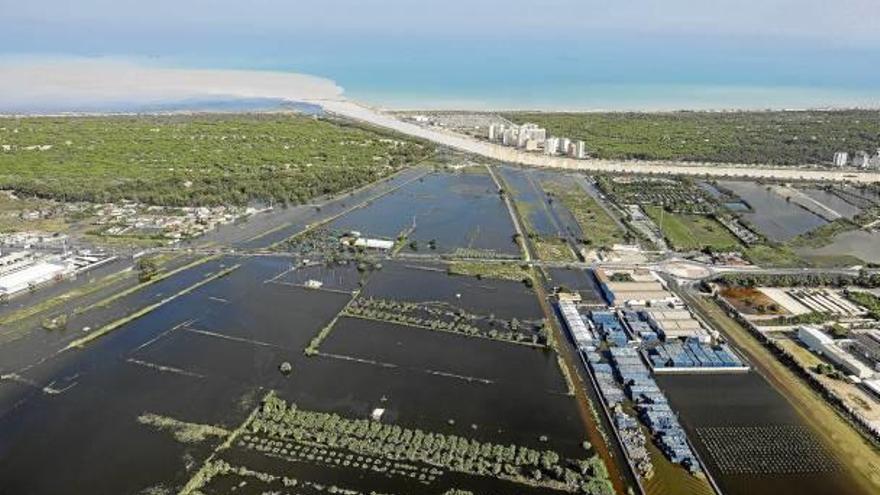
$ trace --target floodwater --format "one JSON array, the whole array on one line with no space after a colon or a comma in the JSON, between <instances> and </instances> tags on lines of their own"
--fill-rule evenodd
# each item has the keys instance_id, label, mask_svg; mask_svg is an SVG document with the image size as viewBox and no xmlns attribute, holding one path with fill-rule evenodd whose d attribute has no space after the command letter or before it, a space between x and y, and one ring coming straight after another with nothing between
<instances>
[{"instance_id":1,"label":"floodwater","mask_svg":"<svg viewBox=\"0 0 880 495\"><path fill-rule=\"evenodd\" d=\"M506 184L511 189L510 193L520 206L520 213L531 230L540 235L547 236L560 236L559 226L555 224L547 205L547 199L529 170L512 167L499 167L497 171L501 176Z\"/></svg>"},{"instance_id":2,"label":"floodwater","mask_svg":"<svg viewBox=\"0 0 880 495\"><path fill-rule=\"evenodd\" d=\"M850 493L852 482L837 460L788 402L756 372L740 374L658 376L657 381L678 413L691 441L726 495L817 495Z\"/></svg>"},{"instance_id":3,"label":"floodwater","mask_svg":"<svg viewBox=\"0 0 880 495\"><path fill-rule=\"evenodd\" d=\"M405 251L448 253L460 248L488 250L511 255L518 255L518 247L514 240L515 229L509 217L504 201L497 193L497 188L489 175L480 169L457 173L433 173L340 218L329 224L331 229L360 231L364 235L395 239L403 233L409 232L408 239L417 243L415 251L408 246ZM433 250L427 245L433 240L437 244Z\"/></svg>"},{"instance_id":4,"label":"floodwater","mask_svg":"<svg viewBox=\"0 0 880 495\"><path fill-rule=\"evenodd\" d=\"M880 263L880 232L870 232L862 230L855 230L841 233L835 236L830 244L819 248L804 248L798 249L798 254L803 256L846 255L851 255L869 263Z\"/></svg>"},{"instance_id":5,"label":"floodwater","mask_svg":"<svg viewBox=\"0 0 880 495\"><path fill-rule=\"evenodd\" d=\"M588 304L604 304L604 301L598 288L596 280L592 273L588 270L582 269L547 268L545 269L550 287L561 286L577 292L581 297L583 303Z\"/></svg>"},{"instance_id":6,"label":"floodwater","mask_svg":"<svg viewBox=\"0 0 880 495\"><path fill-rule=\"evenodd\" d=\"M820 217L766 189L766 186L753 182L729 181L718 181L719 186L731 190L741 198L751 207L751 211L742 213L743 218L760 230L763 235L774 241L783 242L826 224L825 220Z\"/></svg>"},{"instance_id":7,"label":"floodwater","mask_svg":"<svg viewBox=\"0 0 880 495\"><path fill-rule=\"evenodd\" d=\"M419 265L398 261L385 264L382 270L375 272L363 292L364 296L414 302L445 302L462 308L469 312L484 315L492 314L497 318L530 320L542 318L543 314L534 292L521 282L513 281L478 279L466 276L448 276L443 265Z\"/></svg>"},{"instance_id":8,"label":"floodwater","mask_svg":"<svg viewBox=\"0 0 880 495\"><path fill-rule=\"evenodd\" d=\"M322 282L321 288L325 290L344 291L350 292L359 288L363 276L358 270L355 262L349 262L344 264L330 267L323 265L301 266L291 266L289 270L277 277L272 279L270 283L298 286L303 286L310 280Z\"/></svg>"},{"instance_id":9,"label":"floodwater","mask_svg":"<svg viewBox=\"0 0 880 495\"><path fill-rule=\"evenodd\" d=\"M845 218L851 218L860 213L861 209L846 201L840 197L832 193L822 189L814 188L801 189L804 194L833 210Z\"/></svg>"},{"instance_id":10,"label":"floodwater","mask_svg":"<svg viewBox=\"0 0 880 495\"><path fill-rule=\"evenodd\" d=\"M329 350L362 358L379 358L397 363L393 369L337 357L306 357L301 350L348 302L351 295L268 282L289 268L287 257L225 258L223 263L243 263L239 269L165 305L81 349L45 354L43 359L16 370L21 380L0 382L0 493L139 493L147 489L177 491L222 439L215 437L192 443L176 441L171 433L137 422L138 416L148 413L231 429L237 427L269 388L305 408L365 419L375 406L387 408L386 420L407 426L495 442L520 444L543 450L549 448L569 457L585 457L580 443L586 436L573 399L564 394L564 384L552 353L519 345L384 325L379 329L345 323L325 342ZM533 293L520 284L485 281L399 267L402 275L437 275L426 291L427 299L449 298L451 292L481 294L468 300L474 309L498 308L506 316L534 317L541 314ZM312 465L286 465L285 474L359 489L406 493L414 486L407 481ZM501 481L446 473L419 493L441 493L452 487L468 487L486 493L548 493ZM399 289L394 268L376 273L377 289ZM230 450L230 462L249 463L245 454ZM287 377L277 369L284 360L291 363L294 371ZM484 376L489 382L462 379L467 374ZM414 293L421 282L411 281L408 291ZM43 343L27 340L37 353Z\"/></svg>"},{"instance_id":11,"label":"floodwater","mask_svg":"<svg viewBox=\"0 0 880 495\"><path fill-rule=\"evenodd\" d=\"M332 354L366 359L431 373L439 373L458 377L462 380L516 386L537 393L544 391L561 394L567 391L554 354L548 350L520 344L493 341L488 339L409 327L395 324L355 318L345 317L339 320L330 336L321 346L321 351Z\"/></svg>"}]
</instances>

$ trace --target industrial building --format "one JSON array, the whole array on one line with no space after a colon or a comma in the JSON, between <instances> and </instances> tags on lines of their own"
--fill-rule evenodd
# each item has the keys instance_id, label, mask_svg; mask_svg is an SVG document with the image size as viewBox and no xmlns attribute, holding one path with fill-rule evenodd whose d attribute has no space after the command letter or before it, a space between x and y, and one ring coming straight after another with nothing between
<instances>
[{"instance_id":1,"label":"industrial building","mask_svg":"<svg viewBox=\"0 0 880 495\"><path fill-rule=\"evenodd\" d=\"M96 267L113 259L103 254L94 254L88 251L63 255L46 254L29 250L23 250L0 255L0 298L8 298L21 292L35 288L45 283L60 279L69 275Z\"/></svg>"},{"instance_id":2,"label":"industrial building","mask_svg":"<svg viewBox=\"0 0 880 495\"><path fill-rule=\"evenodd\" d=\"M593 350L596 348L597 340L595 335L588 327L582 318L576 307L574 302L566 300L562 300L557 304L564 323L569 332L572 339L576 346L582 350Z\"/></svg>"},{"instance_id":3,"label":"industrial building","mask_svg":"<svg viewBox=\"0 0 880 495\"><path fill-rule=\"evenodd\" d=\"M649 349L647 355L655 373L669 373L703 371L723 372L740 371L745 371L749 369L731 349L725 344L720 344L713 346L693 338L688 338L683 341L679 340L663 343Z\"/></svg>"},{"instance_id":4,"label":"industrial building","mask_svg":"<svg viewBox=\"0 0 880 495\"><path fill-rule=\"evenodd\" d=\"M610 306L623 306L627 305L640 306L646 306L652 303L665 302L673 302L678 299L667 290L661 281L648 270L631 270L607 271L601 268L594 268L593 273L602 294ZM620 280L615 280L616 275L620 276Z\"/></svg>"},{"instance_id":5,"label":"industrial building","mask_svg":"<svg viewBox=\"0 0 880 495\"><path fill-rule=\"evenodd\" d=\"M381 250L385 251L393 249L395 244L394 241L388 240L363 237L360 231L351 231L340 238L340 242L347 245L369 249Z\"/></svg>"},{"instance_id":6,"label":"industrial building","mask_svg":"<svg viewBox=\"0 0 880 495\"><path fill-rule=\"evenodd\" d=\"M10 272L0 276L0 297L6 297L61 277L68 270L68 266L45 262L39 262L18 270Z\"/></svg>"},{"instance_id":7,"label":"industrial building","mask_svg":"<svg viewBox=\"0 0 880 495\"><path fill-rule=\"evenodd\" d=\"M847 349L854 342L849 339L843 339L837 340L833 339L820 329L812 326L801 326L798 330L798 338L812 351L825 357L834 364L853 376L862 379L871 378L875 373L875 369L860 360Z\"/></svg>"}]
</instances>

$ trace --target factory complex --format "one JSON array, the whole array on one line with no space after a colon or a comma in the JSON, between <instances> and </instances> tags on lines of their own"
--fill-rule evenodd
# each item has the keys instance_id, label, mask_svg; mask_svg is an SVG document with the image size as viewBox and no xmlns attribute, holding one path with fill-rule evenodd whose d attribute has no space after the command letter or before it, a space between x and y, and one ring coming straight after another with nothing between
<instances>
[{"instance_id":1,"label":"factory complex","mask_svg":"<svg viewBox=\"0 0 880 495\"><path fill-rule=\"evenodd\" d=\"M682 300L669 290L662 278L652 271L643 269L609 270L594 268L592 273L607 304L602 306L582 304L570 298L560 297L557 303L559 315L602 401L630 462L642 478L649 479L655 471L645 449L646 438L650 438L670 462L681 465L694 474L704 470L674 411L654 377L659 374L738 373L749 371L749 366L720 336L693 313Z\"/></svg>"},{"instance_id":2,"label":"factory complex","mask_svg":"<svg viewBox=\"0 0 880 495\"><path fill-rule=\"evenodd\" d=\"M29 250L23 250L4 253L0 253L0 298L7 299L20 293L37 288L42 285L63 279L105 263L111 261L113 257L103 254L86 251L61 254L45 253Z\"/></svg>"}]
</instances>

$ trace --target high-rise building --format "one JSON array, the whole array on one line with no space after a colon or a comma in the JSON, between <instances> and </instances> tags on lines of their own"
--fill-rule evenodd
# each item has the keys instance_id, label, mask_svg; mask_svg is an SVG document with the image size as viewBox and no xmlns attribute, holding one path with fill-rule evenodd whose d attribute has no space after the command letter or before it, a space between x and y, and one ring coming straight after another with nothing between
<instances>
[{"instance_id":1,"label":"high-rise building","mask_svg":"<svg viewBox=\"0 0 880 495\"><path fill-rule=\"evenodd\" d=\"M852 159L851 166L858 168L867 168L869 163L870 158L868 154L864 151L860 151L855 153Z\"/></svg>"},{"instance_id":2,"label":"high-rise building","mask_svg":"<svg viewBox=\"0 0 880 495\"><path fill-rule=\"evenodd\" d=\"M558 152L559 144L559 139L555 137L551 136L545 140L544 147L544 153L548 155L554 155Z\"/></svg>"},{"instance_id":3,"label":"high-rise building","mask_svg":"<svg viewBox=\"0 0 880 495\"><path fill-rule=\"evenodd\" d=\"M560 138L559 147L559 152L566 155L570 154L571 142L570 138Z\"/></svg>"},{"instance_id":4,"label":"high-rise building","mask_svg":"<svg viewBox=\"0 0 880 495\"><path fill-rule=\"evenodd\" d=\"M875 155L871 157L868 161L868 163L867 167L871 169L880 169L880 149L878 149Z\"/></svg>"},{"instance_id":5,"label":"high-rise building","mask_svg":"<svg viewBox=\"0 0 880 495\"><path fill-rule=\"evenodd\" d=\"M833 157L833 162L834 166L841 167L846 166L848 159L848 153L844 152L836 152Z\"/></svg>"},{"instance_id":6,"label":"high-rise building","mask_svg":"<svg viewBox=\"0 0 880 495\"><path fill-rule=\"evenodd\" d=\"M514 128L505 128L502 134L502 144L506 146L513 146L516 142L516 134Z\"/></svg>"},{"instance_id":7,"label":"high-rise building","mask_svg":"<svg viewBox=\"0 0 880 495\"><path fill-rule=\"evenodd\" d=\"M494 142L497 138L498 128L499 127L494 124L490 124L488 130L488 137L489 141L493 141Z\"/></svg>"},{"instance_id":8,"label":"high-rise building","mask_svg":"<svg viewBox=\"0 0 880 495\"><path fill-rule=\"evenodd\" d=\"M574 149L573 157L579 159L583 159L587 157L585 141L579 140L574 143L573 149Z\"/></svg>"}]
</instances>

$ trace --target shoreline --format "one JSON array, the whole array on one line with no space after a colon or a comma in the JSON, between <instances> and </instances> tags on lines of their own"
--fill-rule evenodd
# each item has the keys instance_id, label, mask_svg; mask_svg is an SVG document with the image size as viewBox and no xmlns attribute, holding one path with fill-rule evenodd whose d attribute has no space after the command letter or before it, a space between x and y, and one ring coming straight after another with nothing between
<instances>
[{"instance_id":1,"label":"shoreline","mask_svg":"<svg viewBox=\"0 0 880 495\"><path fill-rule=\"evenodd\" d=\"M382 113L410 115L422 113L452 115L491 115L515 113L542 115L565 114L675 114L679 113L698 114L748 114L803 113L809 112L830 113L863 111L868 112L880 112L880 102L875 106L838 106L775 108L720 107L716 108L679 107L659 108L606 109L596 108L546 108L530 107L464 108L445 108L428 103L421 107L394 107L341 97L333 99L279 99L278 107L224 109L220 108L185 108L161 110L108 110L30 111L0 112L0 118L42 118L137 116L193 115L208 114L290 114L304 113L294 108L285 105L312 104L323 107L321 103L326 102L349 103ZM230 97L229 102L234 103L240 99L236 97ZM169 102L173 108L174 102ZM182 108L185 102L181 102Z\"/></svg>"}]
</instances>

